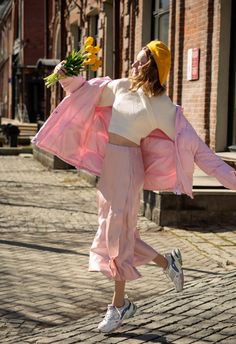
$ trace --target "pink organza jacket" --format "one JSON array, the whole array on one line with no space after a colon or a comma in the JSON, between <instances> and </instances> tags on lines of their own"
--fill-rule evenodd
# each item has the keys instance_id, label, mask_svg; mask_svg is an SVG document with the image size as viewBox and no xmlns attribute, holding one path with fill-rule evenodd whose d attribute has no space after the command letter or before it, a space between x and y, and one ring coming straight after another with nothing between
<instances>
[{"instance_id":1,"label":"pink organza jacket","mask_svg":"<svg viewBox=\"0 0 236 344\"><path fill-rule=\"evenodd\" d=\"M87 82L82 76L63 79L61 83L63 88L69 93L56 108L32 141L36 146L53 154L79 169L84 169L98 176L100 175L106 145L108 141L108 128L111 115L111 107L97 107L104 86L111 80L107 77L93 79ZM236 189L236 177L234 173L234 169L225 163L202 141L184 115L180 106L176 106L176 134L174 142L161 131L157 129L150 133L146 138L141 141L141 147L145 171L144 190L162 190L171 191L177 194L185 193L193 199L192 188L194 166L194 162L206 173L217 178L219 182L229 189Z\"/></svg>"}]
</instances>

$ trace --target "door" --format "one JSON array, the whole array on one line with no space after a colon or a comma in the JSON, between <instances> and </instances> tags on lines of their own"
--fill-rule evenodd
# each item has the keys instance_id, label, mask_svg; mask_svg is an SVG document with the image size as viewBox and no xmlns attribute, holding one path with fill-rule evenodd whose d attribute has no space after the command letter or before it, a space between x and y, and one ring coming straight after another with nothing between
<instances>
[{"instance_id":1,"label":"door","mask_svg":"<svg viewBox=\"0 0 236 344\"><path fill-rule=\"evenodd\" d=\"M229 109L228 130L228 147L230 151L236 151L236 1L232 1L232 6L231 29L231 38L230 55L229 78Z\"/></svg>"}]
</instances>

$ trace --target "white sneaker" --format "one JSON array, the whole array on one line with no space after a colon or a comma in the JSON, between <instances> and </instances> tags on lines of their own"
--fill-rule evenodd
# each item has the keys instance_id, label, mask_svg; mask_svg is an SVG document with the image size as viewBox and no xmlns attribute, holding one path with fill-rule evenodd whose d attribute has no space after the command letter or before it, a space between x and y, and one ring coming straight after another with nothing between
<instances>
[{"instance_id":1,"label":"white sneaker","mask_svg":"<svg viewBox=\"0 0 236 344\"><path fill-rule=\"evenodd\" d=\"M137 306L132 302L128 300L130 299L125 299L125 303L123 307L119 308L116 307L112 305L108 305L108 308L105 316L103 320L99 323L98 328L98 330L104 333L109 333L119 328L124 320L129 318L133 316L137 310Z\"/></svg>"},{"instance_id":2,"label":"white sneaker","mask_svg":"<svg viewBox=\"0 0 236 344\"><path fill-rule=\"evenodd\" d=\"M180 250L178 248L174 248L176 249L172 250L171 255L178 261L182 268L183 263L182 256Z\"/></svg>"},{"instance_id":3,"label":"white sneaker","mask_svg":"<svg viewBox=\"0 0 236 344\"><path fill-rule=\"evenodd\" d=\"M184 280L184 276L182 268L182 257L181 253L179 249L175 249L170 253L168 253L164 255L168 262L168 265L164 272L174 284L176 291L179 292L183 290Z\"/></svg>"}]
</instances>

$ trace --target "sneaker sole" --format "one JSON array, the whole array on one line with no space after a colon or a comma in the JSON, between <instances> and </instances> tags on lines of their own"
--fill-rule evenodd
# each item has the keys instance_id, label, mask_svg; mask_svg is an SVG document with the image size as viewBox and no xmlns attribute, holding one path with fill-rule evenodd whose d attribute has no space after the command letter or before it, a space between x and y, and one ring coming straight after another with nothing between
<instances>
[{"instance_id":1,"label":"sneaker sole","mask_svg":"<svg viewBox=\"0 0 236 344\"><path fill-rule=\"evenodd\" d=\"M182 274L181 278L181 282L182 282L180 287L176 287L175 285L175 288L176 292L181 292L183 290L184 284L184 275Z\"/></svg>"},{"instance_id":2,"label":"sneaker sole","mask_svg":"<svg viewBox=\"0 0 236 344\"><path fill-rule=\"evenodd\" d=\"M104 331L100 329L97 330L101 333L107 334L112 333L121 327L122 323L123 322L119 323L119 325L115 328L109 331Z\"/></svg>"}]
</instances>

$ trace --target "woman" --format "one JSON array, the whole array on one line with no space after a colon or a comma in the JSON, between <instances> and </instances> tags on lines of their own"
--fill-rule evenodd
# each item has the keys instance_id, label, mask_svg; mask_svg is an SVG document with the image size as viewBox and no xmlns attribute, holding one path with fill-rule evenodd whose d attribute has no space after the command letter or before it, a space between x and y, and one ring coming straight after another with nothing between
<instances>
[{"instance_id":1,"label":"woman","mask_svg":"<svg viewBox=\"0 0 236 344\"><path fill-rule=\"evenodd\" d=\"M175 284L177 292L183 289L183 274L181 266L175 255L169 255L169 261L141 240L136 229L140 198L140 192L143 186L144 170L140 145L140 140L158 127L168 134L174 141L175 127L175 116L176 108L164 93L165 89L164 85L170 66L170 54L166 46L160 42L151 42L147 47L141 50L132 66L132 75L130 79L123 79L110 82L104 90L98 106L113 106L112 115L109 127L109 142L107 146L102 172L98 185L99 228L91 248L89 271L102 271L109 277L115 279L115 289L112 302L103 321L98 326L100 331L109 332L117 328L125 318L132 316L136 310L136 306L124 297L126 280L134 280L140 276L135 267L153 261L169 273ZM153 114L149 113L139 94L138 89L150 98ZM158 73L158 66L155 60L159 63L160 54L162 59L159 65L162 72L161 83Z\"/></svg>"},{"instance_id":2,"label":"woman","mask_svg":"<svg viewBox=\"0 0 236 344\"><path fill-rule=\"evenodd\" d=\"M114 280L115 286L112 302L108 307L105 317L98 327L101 332L108 333L118 328L124 320L134 315L137 307L125 297L125 284L127 280L133 280L141 276L135 267L152 261L161 267L174 284L177 292L183 289L184 279L181 264L181 252L177 249L164 256L142 241L136 228L141 188L171 190L177 194L185 193L192 197L192 176L195 162L207 173L215 176L224 186L236 189L236 180L233 169L220 160L201 140L183 115L181 108L174 105L165 93L165 84L170 68L170 51L161 41L152 41L138 53L136 61L132 64L132 74L129 79L110 80L105 78L87 82L80 77L62 79L61 84L70 94L58 107L41 130L33 140L38 146L51 152L79 168L84 168L100 176L97 187L98 203L99 227L90 251L89 271L99 271ZM63 74L63 60L54 70ZM63 120L58 113L63 114Z\"/></svg>"}]
</instances>

